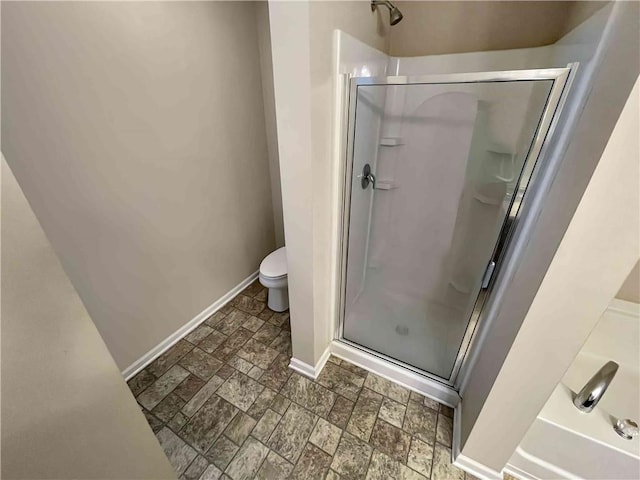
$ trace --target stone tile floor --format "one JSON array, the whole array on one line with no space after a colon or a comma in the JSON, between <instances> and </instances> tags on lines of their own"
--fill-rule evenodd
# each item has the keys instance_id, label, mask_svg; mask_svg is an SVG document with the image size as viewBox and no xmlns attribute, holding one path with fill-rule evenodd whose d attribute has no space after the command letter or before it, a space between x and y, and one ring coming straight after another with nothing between
<instances>
[{"instance_id":1,"label":"stone tile floor","mask_svg":"<svg viewBox=\"0 0 640 480\"><path fill-rule=\"evenodd\" d=\"M180 479L195 480L231 479L236 480L255 479L400 479L467 480L474 478L451 465L452 409L342 360L331 357L317 380L312 381L288 368L291 352L289 314L272 312L266 306L267 291L256 281L229 303L144 369L127 383Z\"/></svg>"}]
</instances>

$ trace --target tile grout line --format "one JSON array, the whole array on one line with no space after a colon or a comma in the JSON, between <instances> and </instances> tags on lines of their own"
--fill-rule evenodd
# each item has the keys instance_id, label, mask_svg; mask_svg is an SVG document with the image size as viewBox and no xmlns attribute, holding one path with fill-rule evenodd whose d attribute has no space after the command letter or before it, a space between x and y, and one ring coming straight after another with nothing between
<instances>
[{"instance_id":1,"label":"tile grout line","mask_svg":"<svg viewBox=\"0 0 640 480\"><path fill-rule=\"evenodd\" d=\"M137 399L141 395L152 385L161 377L166 373L174 366L178 364L180 360L190 353L195 348L200 344L194 344L185 338L190 334L186 334L185 337L180 338L172 347L162 354L157 357L151 362L137 373L132 378L127 381L127 384L134 379L144 371L146 371L154 377L154 381L151 383L136 395L133 397ZM176 346L182 339L193 347L190 349L177 359L176 362L172 363L166 371L161 374L162 375L157 376L148 370L151 365L163 355L168 352ZM217 311L203 321L200 326L207 325L205 322L221 311ZM226 317L226 314L222 314L221 319ZM150 409L148 413L152 413Z\"/></svg>"},{"instance_id":2,"label":"tile grout line","mask_svg":"<svg viewBox=\"0 0 640 480\"><path fill-rule=\"evenodd\" d=\"M129 380L130 381L132 380L143 371L146 371L154 377L154 381L152 382L135 396L134 397L137 401L137 398L141 395L159 379L165 374L172 368L177 365L180 360L194 349L192 348L191 348L175 362L170 365L168 369L161 374L162 375L157 376L151 372L148 371L146 367ZM184 340L180 338L176 344L180 342L180 340ZM185 341L191 345L194 345L189 342L185 340ZM149 366L151 365L150 363Z\"/></svg>"},{"instance_id":3,"label":"tile grout line","mask_svg":"<svg viewBox=\"0 0 640 480\"><path fill-rule=\"evenodd\" d=\"M382 393L365 386L367 380L371 374L370 372L357 372L344 367L348 362L341 360L340 364L332 363L338 370L337 371L342 372L339 376L340 380L332 380L332 388L327 387L316 380L305 379L315 385L332 394L333 400L327 411L326 416L319 415L300 403L302 399L293 394L295 392L288 392L288 396L281 393L292 377L295 373L287 372L289 369L280 365L276 368L275 363L280 361L281 355L289 355L291 346L289 341L289 345L285 349L272 347L272 343L280 337L289 336L290 340L290 329L287 329L287 319L279 322L280 326L270 322L268 317L263 323L255 332L250 330L251 336L241 345L237 348L230 351L235 355L229 355L229 353L219 352L219 356L214 356L214 353L205 352L205 353L222 362L221 368L229 366L233 373L225 378L220 377L222 382L205 402L201 405L199 409L190 416L184 415L181 408L175 414L169 421L165 422L157 417L154 412L141 406L144 411L159 422L160 429L166 428L176 435L179 439L196 452L196 457L182 470L183 474L201 455L210 463L206 455L221 437L227 438L224 432L237 416L243 413L250 416L256 422L252 430L238 447L237 450L228 462L224 470L220 469L223 473L237 459L240 452L245 445L249 437L264 447L267 451L266 455L257 467L255 475L260 471L271 452L282 458L277 452L269 447L269 442L278 428L282 425L282 421L289 411L292 404L315 417L309 435L304 438L301 442L302 448L298 457L295 463L291 463L285 458L286 463L292 466L291 473L299 466L308 444L314 445L310 440L311 436L318 425L321 418L334 428L338 429L340 433L336 440L337 444L333 454L330 454L318 446L319 450L323 452L329 457L330 461L325 473L332 471L336 472L331 468L339 447L344 438L345 432L349 433L360 442L370 447L371 453L366 464L364 469L365 475L371 469L373 456L375 452L379 451L386 456L386 454L371 443L372 439L373 429L379 420L404 433L409 435L409 440L407 452L403 459L398 459L394 456L389 456L393 461L421 475L422 474L408 465L408 459L412 443L418 437L404 428L407 421L408 408L412 401L421 407L421 409L426 409L435 413L435 425L431 447L432 447L431 469L429 478L433 478L433 471L435 464L435 454L436 446L449 449L452 448L437 440L438 432L438 426L442 427L441 422L443 422L440 403L436 410L418 401L412 400L410 391L406 403L399 402L388 394ZM257 378L247 377L263 386L260 394L245 411L222 397L218 393L219 388L239 371L241 375L248 376L228 362L244 347L244 345L252 339L266 348L270 348L278 352L278 354L265 370L249 361L252 367L257 367L261 369L261 375ZM232 405L236 411L229 421L225 429L212 440L203 454L189 442L184 439L180 434L196 415L200 412L203 407L214 395L220 399ZM352 422L357 403L361 400L365 388L376 395L380 395L382 399L373 416L373 426L366 442L357 436L347 431L347 429ZM281 396L289 402L282 415L276 412L279 416L278 420L273 427L270 433L264 442L253 435L253 431L259 422L264 418L268 411L272 406L277 396ZM399 427L388 422L379 415L385 400L387 400L401 404L404 408L401 421L401 426ZM338 400L339 396L353 404L342 428L336 425L329 419L334 408ZM259 417L255 417L247 413L253 406L259 397L265 390L269 390L273 392L274 396ZM191 353L196 348L200 348L199 345L204 339L197 343L193 343L184 337L179 340L183 340L193 347L182 355L173 363L169 367L162 375L158 376L149 372L153 377L153 381L137 394L136 398L141 395L161 378L168 371L176 365L179 365L183 358ZM363 385L358 390L354 400L340 393L341 390L340 381L344 382L342 388L352 389L354 385L348 378L342 378L353 375L363 380ZM263 292L259 291L253 295L243 292L240 293L229 302L230 307L235 309L242 313L251 317L258 317L238 306L236 299L242 295L264 304L265 300L259 300L255 298ZM265 325L271 325L278 333L272 338L266 337L261 340L253 338ZM187 421L175 431L168 425L178 414L183 414ZM241 328L244 328L244 323L228 335L214 327L207 325L209 327L225 336L225 340L219 344L214 352L220 348L227 340L231 336ZM170 395L185 381L191 377L187 377L161 399L161 402ZM259 381L268 371L275 376ZM193 398L201 390L197 390L185 404ZM227 317L229 313L223 315L216 323ZM186 371L191 375L200 378L189 370ZM203 322L204 325L213 315ZM396 385L393 381L386 380L390 383ZM215 371L211 378L217 374L217 370ZM267 309L263 307L261 313ZM288 333L283 336L283 331ZM278 388L270 388L275 385ZM404 386L402 390L408 390ZM219 469L218 465L213 464L217 468ZM266 339L270 340L265 344ZM277 372L282 369L284 372ZM272 313L271 318L275 315ZM282 378L286 379L282 382ZM286 340L283 345L286 345ZM267 383L272 386L267 386Z\"/></svg>"},{"instance_id":4,"label":"tile grout line","mask_svg":"<svg viewBox=\"0 0 640 480\"><path fill-rule=\"evenodd\" d=\"M226 474L226 471L233 462L240 452L242 448L246 442L250 437L262 445L268 450L267 454L258 467L256 471L256 475L260 470L267 458L270 452L273 451L269 446L260 440L253 436L252 437L253 430L245 439L242 444L229 462L227 466L224 470L222 470L223 474ZM220 435L224 435L223 431ZM269 436L269 440L273 432ZM285 414L288 410L288 406ZM276 427L277 429L277 424L274 430L274 432ZM281 419L277 422L279 423ZM278 453L274 451L274 453ZM257 422L256 425L257 427ZM255 430L255 425L254 428ZM283 458L285 457L280 457Z\"/></svg>"},{"instance_id":5,"label":"tile grout line","mask_svg":"<svg viewBox=\"0 0 640 480\"><path fill-rule=\"evenodd\" d=\"M439 412L439 408L438 406L438 411L436 411L436 420L435 427L433 435L432 451L431 466L430 470L429 479L431 479L433 475L433 470L435 462L435 456L436 444L437 432L438 420Z\"/></svg>"},{"instance_id":6,"label":"tile grout line","mask_svg":"<svg viewBox=\"0 0 640 480\"><path fill-rule=\"evenodd\" d=\"M372 447L372 451L367 462L364 475L366 476L370 468L373 455L375 449L367 440L366 444ZM346 432L346 429L351 420L351 418L355 409L357 401L356 401L352 410L348 421L344 431ZM374 391L364 386L364 382L358 395L358 399L359 399L363 391L367 388L367 390ZM382 401L376 413L376 419L382 404ZM365 377L365 384L367 378L369 373ZM355 436L356 435L350 434L352 435L362 441L362 440ZM371 433L369 437L370 440ZM373 392L376 393L378 392ZM375 424L375 419L374 422Z\"/></svg>"},{"instance_id":7,"label":"tile grout line","mask_svg":"<svg viewBox=\"0 0 640 480\"><path fill-rule=\"evenodd\" d=\"M290 407L293 402L291 401L285 410L277 424L269 436L268 440L267 438L267 442L269 441L275 432L278 426L282 420L288 412ZM276 454L282 458L284 458L277 452L276 452L269 447L269 445L265 445L269 450L269 452L273 451ZM267 458L269 454L267 454L267 455L263 461L258 469L258 473L259 472L262 466L267 459ZM294 463L293 465L292 472L295 467ZM287 458L283 460L287 461ZM276 394L280 394L279 392Z\"/></svg>"},{"instance_id":8,"label":"tile grout line","mask_svg":"<svg viewBox=\"0 0 640 480\"><path fill-rule=\"evenodd\" d=\"M312 431L322 417L309 410L304 406L299 403L295 400L287 397L284 398L286 398L291 402L287 407L284 414L281 417L271 433L269 437L269 439L270 439L278 425L279 425L281 421L284 416L288 411L292 403L293 404L294 403L299 407L308 412L312 414L316 417ZM389 398L387 399L394 400L386 395L385 395L370 389L371 388L365 387L364 386L360 388L360 391L352 409L344 429L340 429L341 431L340 439L338 440L341 440L344 432L347 432L346 428L350 421L352 416L355 409L355 406L362 393L365 388L371 392L379 395L384 398ZM224 431L214 439L209 447L205 453L205 454L199 452L199 450L197 449L190 443L181 437L179 437L197 453L196 457L194 459L189 465L199 457L197 456L202 456L206 459L205 455L211 448L220 437L220 436L224 436ZM234 455L227 465L227 468L234 460L242 448L242 447L248 438L251 437L255 440L262 444L264 446L270 451L273 451L267 444L266 446L263 442L249 434L238 448L238 450ZM366 442L358 437L354 437L372 447L372 455L371 455L367 464L367 469L366 467L365 471L368 471L371 465L372 458L373 456L373 452L377 450L377 448L370 444L370 439ZM439 413L434 411L437 415L436 420L436 431L434 432L434 436L437 435L437 426L439 419L440 415ZM376 422L379 417L379 413L382 403L382 401L376 412L375 420ZM228 401L218 395L217 393L217 389L213 392L212 396L215 395L222 399L222 400L226 401ZM302 457L302 454L298 459L295 464L289 464L293 465L294 470ZM236 416L243 410L239 409L238 410L238 411L232 418L229 423L230 424ZM412 470L412 471L416 471L418 473L420 473L410 467L405 463L407 462L398 462L402 464L403 464ZM444 446L444 444L437 442L435 438L434 439L434 444L433 442L434 451L435 453L435 443L439 443ZM193 418L202 407L202 406L190 417L188 418ZM406 405L402 405L406 408L411 400L409 398ZM423 407L433 411L434 410L429 407L422 405ZM309 441L310 437L305 440L305 446ZM265 459L262 461L258 470L259 472L259 469L262 465L266 459L266 456ZM410 434L411 438L411 440L416 437L412 434ZM433 463L435 454L432 457L432 469L433 467ZM334 405L335 404L335 399L332 405L331 409L329 410L330 412ZM336 399L337 401L337 396L341 395L333 391L336 395ZM335 455L335 451L333 455L331 455L331 459L333 459ZM408 433L410 433L405 431L405 430L401 428L400 430ZM166 424L163 425L165 426L171 430ZM260 419L256 421L259 422L262 417L260 417ZM179 429L180 432L184 426ZM177 432L173 432L177 435L179 433ZM233 367L231 367L235 369L233 370L239 371ZM330 423L335 426L332 422L328 422ZM223 474L226 470L226 467L223 472ZM405 418L406 416L406 409L405 411ZM280 394L281 395L278 391L276 394ZM267 407L268 410L271 407ZM246 414L248 413L246 412L242 412ZM416 402L414 403L418 403L420 402ZM338 429L339 427L336 426ZM269 387L264 387L267 388ZM408 456L408 451L407 454Z\"/></svg>"},{"instance_id":9,"label":"tile grout line","mask_svg":"<svg viewBox=\"0 0 640 480\"><path fill-rule=\"evenodd\" d=\"M293 466L292 471L294 470L297 464L301 457L299 457L295 464L290 462L285 458L281 456L281 455L266 444L250 434L254 431L252 431L245 439L242 444L229 462L227 466L223 471L225 474L228 467L229 467L239 453L242 447L249 437L253 438L255 440L268 449L269 452L273 452L278 455L282 458L288 463ZM267 440L267 444L273 435L277 427L280 423L289 410L292 404L296 403L295 404L307 411L313 414L313 412L311 412L304 407L293 400L286 397L289 401L290 399L290 403L286 408L284 413L278 421L272 432ZM260 464L256 472L256 475L268 457L268 453ZM256 423L256 427L259 421L264 417L264 413ZM275 395L281 395L278 390ZM267 407L267 411L271 407L273 400L269 407ZM224 435L224 430L218 437ZM266 385L265 388L269 388ZM215 439L213 444L215 444ZM315 429L315 422L314 427ZM316 421L317 424L317 418ZM254 428L255 430L255 425Z\"/></svg>"}]
</instances>

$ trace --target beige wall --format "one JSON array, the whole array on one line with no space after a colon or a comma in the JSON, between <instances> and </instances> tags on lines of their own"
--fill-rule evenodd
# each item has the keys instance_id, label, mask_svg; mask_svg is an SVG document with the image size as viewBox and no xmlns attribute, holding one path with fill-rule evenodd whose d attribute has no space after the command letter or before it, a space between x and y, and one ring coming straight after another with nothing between
<instances>
[{"instance_id":1,"label":"beige wall","mask_svg":"<svg viewBox=\"0 0 640 480\"><path fill-rule=\"evenodd\" d=\"M463 454L500 471L585 342L631 267L637 262L640 249L640 211L628 205L640 205L640 189L638 183L640 172L640 147L637 134L640 129L638 106L640 85L636 82L599 163L524 321L477 420L462 450ZM495 426L509 424L508 430Z\"/></svg>"},{"instance_id":2,"label":"beige wall","mask_svg":"<svg viewBox=\"0 0 640 480\"><path fill-rule=\"evenodd\" d=\"M573 18L567 12L570 1L557 5L553 2L520 3L484 2L483 17L475 36L469 36L469 19L479 17L467 14L462 9L470 8L467 3L421 2L399 3L406 17L398 26L389 27L387 9L371 12L367 1L351 2L311 2L301 5L294 2L270 2L271 40L273 48L278 133L288 138L278 138L283 194L284 213L290 274L290 288L295 357L312 364L318 360L331 336L332 282L332 234L334 220L331 215L331 206L337 193L331 157L332 119L334 102L331 79L333 29L340 29L373 47L390 54L409 55L542 45L555 42ZM435 38L427 38L430 23L434 18L438 25ZM517 17L519 21L509 23L506 34L493 32L502 32L505 16ZM465 36L454 25L465 20ZM301 323L298 332L304 331L304 340L296 335L297 317ZM285 178L291 179L289 187L285 186ZM291 273L299 268L299 276L296 281L296 273ZM463 41L468 36L472 43ZM457 13L451 16L451 7Z\"/></svg>"},{"instance_id":3,"label":"beige wall","mask_svg":"<svg viewBox=\"0 0 640 480\"><path fill-rule=\"evenodd\" d=\"M390 54L396 56L414 56L536 47L554 43L565 33L589 16L594 10L602 7L607 2L529 1L482 1L399 1L395 3L404 15L403 20L391 29L390 40ZM388 11L384 9L385 20L388 20Z\"/></svg>"},{"instance_id":4,"label":"beige wall","mask_svg":"<svg viewBox=\"0 0 640 480\"><path fill-rule=\"evenodd\" d=\"M64 272L58 259L11 172L3 159L1 168L2 184L1 212L2 224L2 313L1 378L2 404L0 419L2 427L1 475L3 479L62 479L71 478L94 479L168 479L176 477L172 469L76 292Z\"/></svg>"},{"instance_id":5,"label":"beige wall","mask_svg":"<svg viewBox=\"0 0 640 480\"><path fill-rule=\"evenodd\" d=\"M332 128L333 109L332 75L333 29L340 29L377 48L386 49L388 28L365 2L269 2L276 109L285 230L289 268L289 287L294 358L314 366L327 346L331 337L329 315L331 307L331 268L333 187Z\"/></svg>"},{"instance_id":6,"label":"beige wall","mask_svg":"<svg viewBox=\"0 0 640 480\"><path fill-rule=\"evenodd\" d=\"M275 105L272 55L269 20L268 1L262 1L257 4L256 11L257 29L259 48L265 119L266 137L268 149L270 178L271 186L276 246L285 246L280 173Z\"/></svg>"},{"instance_id":7,"label":"beige wall","mask_svg":"<svg viewBox=\"0 0 640 480\"><path fill-rule=\"evenodd\" d=\"M547 159L550 185L543 190L538 212L521 218L519 228L529 228L526 237L515 235L513 243L521 249L513 267L507 262L501 268L496 279L501 295L489 304L490 315L480 333L480 348L473 347L461 389L460 435L463 455L498 471L503 467L570 364L638 258L638 209L638 197L637 82L640 66L638 62L638 3L620 2L604 15L606 29L596 21L594 30L563 40L558 59L565 64L572 59L580 59L582 76L578 75L572 87L573 96L563 110L564 126L550 143ZM584 56L585 51L598 52L592 61ZM584 94L587 103L576 102ZM558 160L557 172L550 168ZM636 91L628 96L635 83ZM495 428L499 424L510 428Z\"/></svg>"},{"instance_id":8,"label":"beige wall","mask_svg":"<svg viewBox=\"0 0 640 480\"><path fill-rule=\"evenodd\" d=\"M635 264L635 265L629 275L616 295L617 298L631 302L640 303L640 262Z\"/></svg>"},{"instance_id":9,"label":"beige wall","mask_svg":"<svg viewBox=\"0 0 640 480\"><path fill-rule=\"evenodd\" d=\"M312 214L313 196L313 172L310 154L310 82L308 28L308 2L269 2L269 14L274 76L274 89L283 208L288 267L289 298L293 356L306 363L313 365L317 359L314 347L315 331L313 309L313 218Z\"/></svg>"},{"instance_id":10,"label":"beige wall","mask_svg":"<svg viewBox=\"0 0 640 480\"><path fill-rule=\"evenodd\" d=\"M332 274L333 255L332 246L333 219L332 210L334 196L338 194L334 180L336 176L334 170L332 124L335 102L333 95L333 31L338 29L381 51L388 52L389 32L388 20L378 12L371 12L368 2L331 2L321 1L309 3L309 30L311 89L311 158L313 174L313 219L314 227L313 250L313 277L314 315L316 325L315 350L320 356L334 335L329 320L332 316L333 305L331 299L333 289Z\"/></svg>"},{"instance_id":11,"label":"beige wall","mask_svg":"<svg viewBox=\"0 0 640 480\"><path fill-rule=\"evenodd\" d=\"M588 0L584 1L571 1L569 9L568 17L563 29L560 33L562 37L586 21L605 6L611 6L616 0L608 0L604 1L600 0Z\"/></svg>"},{"instance_id":12,"label":"beige wall","mask_svg":"<svg viewBox=\"0 0 640 480\"><path fill-rule=\"evenodd\" d=\"M257 269L262 258L275 247L271 195L256 22L256 5L252 2L2 2L2 150L85 305L120 368L128 366Z\"/></svg>"}]
</instances>

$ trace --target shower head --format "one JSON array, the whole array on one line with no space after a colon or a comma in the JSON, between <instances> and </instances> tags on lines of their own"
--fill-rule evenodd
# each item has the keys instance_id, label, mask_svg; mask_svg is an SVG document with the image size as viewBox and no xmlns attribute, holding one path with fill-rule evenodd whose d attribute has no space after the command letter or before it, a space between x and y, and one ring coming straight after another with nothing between
<instances>
[{"instance_id":1,"label":"shower head","mask_svg":"<svg viewBox=\"0 0 640 480\"><path fill-rule=\"evenodd\" d=\"M400 22L403 18L403 16L399 9L388 0L371 0L371 10L375 12L377 5L384 5L389 9L390 13L390 24L393 26Z\"/></svg>"},{"instance_id":2,"label":"shower head","mask_svg":"<svg viewBox=\"0 0 640 480\"><path fill-rule=\"evenodd\" d=\"M392 26L395 25L400 22L403 18L403 14L401 12L397 7L393 6L390 11L390 23Z\"/></svg>"}]
</instances>

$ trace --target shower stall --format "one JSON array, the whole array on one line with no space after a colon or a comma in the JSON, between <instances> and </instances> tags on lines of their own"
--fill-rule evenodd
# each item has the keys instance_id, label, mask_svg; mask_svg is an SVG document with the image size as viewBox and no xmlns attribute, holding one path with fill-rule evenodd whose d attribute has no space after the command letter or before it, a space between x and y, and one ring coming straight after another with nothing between
<instances>
[{"instance_id":1,"label":"shower stall","mask_svg":"<svg viewBox=\"0 0 640 480\"><path fill-rule=\"evenodd\" d=\"M543 168L537 160L548 136L552 133L562 99L568 87L572 66L558 68L418 76L348 77L346 156L341 253L337 338L340 342L449 387L454 387L485 302L491 294L492 280L509 246L509 241L524 197L535 182L535 170Z\"/></svg>"}]
</instances>

